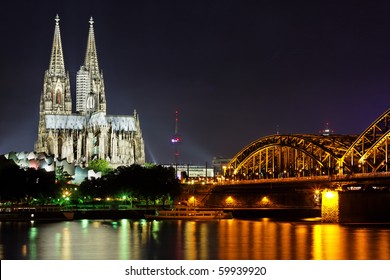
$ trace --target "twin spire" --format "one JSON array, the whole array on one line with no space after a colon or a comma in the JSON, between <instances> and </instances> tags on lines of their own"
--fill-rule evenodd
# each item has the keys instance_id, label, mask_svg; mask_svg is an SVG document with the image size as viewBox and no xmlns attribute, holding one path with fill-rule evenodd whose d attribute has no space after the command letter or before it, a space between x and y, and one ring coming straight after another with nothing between
<instances>
[{"instance_id":1,"label":"twin spire","mask_svg":"<svg viewBox=\"0 0 390 280\"><path fill-rule=\"evenodd\" d=\"M93 75L99 74L98 58L97 57L96 44L95 40L93 24L94 22L92 16L89 21L90 25L88 39L87 43L87 47L84 65L88 70L90 70Z\"/></svg>"},{"instance_id":2,"label":"twin spire","mask_svg":"<svg viewBox=\"0 0 390 280\"><path fill-rule=\"evenodd\" d=\"M58 76L65 75L65 70L63 54L61 39L60 33L59 22L60 20L58 14L57 14L55 19L56 23L55 27L53 43L51 56L49 69L49 73L54 76Z\"/></svg>"},{"instance_id":3,"label":"twin spire","mask_svg":"<svg viewBox=\"0 0 390 280\"><path fill-rule=\"evenodd\" d=\"M51 56L49 68L49 73L54 76L58 76L65 75L65 69L61 38L59 24L60 19L57 13L55 20L55 27L53 43ZM98 74L99 72L98 60L97 55L95 38L93 24L94 22L92 16L89 21L90 25L87 46L86 54L85 58L84 65L93 74Z\"/></svg>"}]
</instances>

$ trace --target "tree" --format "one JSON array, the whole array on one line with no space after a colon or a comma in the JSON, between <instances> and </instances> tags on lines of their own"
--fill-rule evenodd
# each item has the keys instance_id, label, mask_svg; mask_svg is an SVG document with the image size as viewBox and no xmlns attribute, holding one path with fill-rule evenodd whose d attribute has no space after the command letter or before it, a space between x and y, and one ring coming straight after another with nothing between
<instances>
[{"instance_id":1,"label":"tree","mask_svg":"<svg viewBox=\"0 0 390 280\"><path fill-rule=\"evenodd\" d=\"M54 172L47 172L44 170L37 170L33 168L22 169L12 160L7 160L4 156L0 156L0 174L1 182L0 191L0 197L2 201L23 202L25 203L39 200L40 203L45 203L49 201L52 196L56 193L57 189L54 183Z\"/></svg>"},{"instance_id":2,"label":"tree","mask_svg":"<svg viewBox=\"0 0 390 280\"><path fill-rule=\"evenodd\" d=\"M93 160L88 163L88 168L94 170L94 172L101 172L103 177L104 176L107 175L113 169L109 166L109 162L105 160L101 159L96 159L98 160Z\"/></svg>"},{"instance_id":3,"label":"tree","mask_svg":"<svg viewBox=\"0 0 390 280\"><path fill-rule=\"evenodd\" d=\"M0 176L1 180L0 191L0 197L2 201L18 201L27 195L25 185L25 177L24 170L21 169L11 160L6 159L4 156L1 156L0 161Z\"/></svg>"},{"instance_id":4,"label":"tree","mask_svg":"<svg viewBox=\"0 0 390 280\"><path fill-rule=\"evenodd\" d=\"M60 186L61 187L63 187L69 184L72 179L72 177L68 172L64 170L62 166L57 166L55 170L55 176L56 184Z\"/></svg>"}]
</instances>

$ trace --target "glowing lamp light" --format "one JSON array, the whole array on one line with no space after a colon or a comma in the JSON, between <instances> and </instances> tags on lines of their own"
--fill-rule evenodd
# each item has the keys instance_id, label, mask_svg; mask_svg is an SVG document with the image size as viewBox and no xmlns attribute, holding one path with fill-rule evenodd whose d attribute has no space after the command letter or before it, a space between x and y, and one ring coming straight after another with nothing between
<instances>
[{"instance_id":1,"label":"glowing lamp light","mask_svg":"<svg viewBox=\"0 0 390 280\"><path fill-rule=\"evenodd\" d=\"M235 201L234 200L230 195L229 197L227 197L225 201L226 201L227 204L231 204Z\"/></svg>"},{"instance_id":2,"label":"glowing lamp light","mask_svg":"<svg viewBox=\"0 0 390 280\"><path fill-rule=\"evenodd\" d=\"M324 193L323 191L321 211L322 215L322 222L328 222L335 223L339 222L339 193L336 191L325 191Z\"/></svg>"},{"instance_id":3,"label":"glowing lamp light","mask_svg":"<svg viewBox=\"0 0 390 280\"><path fill-rule=\"evenodd\" d=\"M189 204L193 206L195 206L196 202L196 199L193 195L189 200Z\"/></svg>"},{"instance_id":4,"label":"glowing lamp light","mask_svg":"<svg viewBox=\"0 0 390 280\"><path fill-rule=\"evenodd\" d=\"M330 191L326 191L328 192L325 192L325 196L327 199L331 199L335 197L335 192Z\"/></svg>"}]
</instances>

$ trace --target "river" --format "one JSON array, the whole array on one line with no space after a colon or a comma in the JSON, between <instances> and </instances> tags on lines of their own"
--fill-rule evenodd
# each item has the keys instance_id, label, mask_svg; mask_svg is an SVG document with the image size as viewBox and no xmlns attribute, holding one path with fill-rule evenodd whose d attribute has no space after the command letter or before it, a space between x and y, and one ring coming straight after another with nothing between
<instances>
[{"instance_id":1,"label":"river","mask_svg":"<svg viewBox=\"0 0 390 280\"><path fill-rule=\"evenodd\" d=\"M337 224L326 224L316 221L275 221L264 218L256 220L244 220L186 221L176 220L170 221L124 220L79 220L47 223L29 222L0 222L0 258L12 260L148 260L231 260L235 259L248 260L262 259L267 260L390 260L390 225L382 224L341 225Z\"/></svg>"}]
</instances>

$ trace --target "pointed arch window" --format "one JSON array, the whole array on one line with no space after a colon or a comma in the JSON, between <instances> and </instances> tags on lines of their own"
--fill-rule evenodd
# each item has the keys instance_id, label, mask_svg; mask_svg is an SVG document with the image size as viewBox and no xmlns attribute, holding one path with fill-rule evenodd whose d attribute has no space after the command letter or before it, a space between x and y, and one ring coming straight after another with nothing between
<instances>
[{"instance_id":1,"label":"pointed arch window","mask_svg":"<svg viewBox=\"0 0 390 280\"><path fill-rule=\"evenodd\" d=\"M58 100L56 100L57 104L61 104L61 92L58 88L57 93L56 99Z\"/></svg>"},{"instance_id":2,"label":"pointed arch window","mask_svg":"<svg viewBox=\"0 0 390 280\"><path fill-rule=\"evenodd\" d=\"M60 136L58 139L58 152L57 150L58 154L58 157L61 158L62 156L62 154L63 140Z\"/></svg>"},{"instance_id":3,"label":"pointed arch window","mask_svg":"<svg viewBox=\"0 0 390 280\"><path fill-rule=\"evenodd\" d=\"M50 138L47 140L47 144L48 154L50 155L54 154L54 145L53 140L54 139Z\"/></svg>"}]
</instances>

